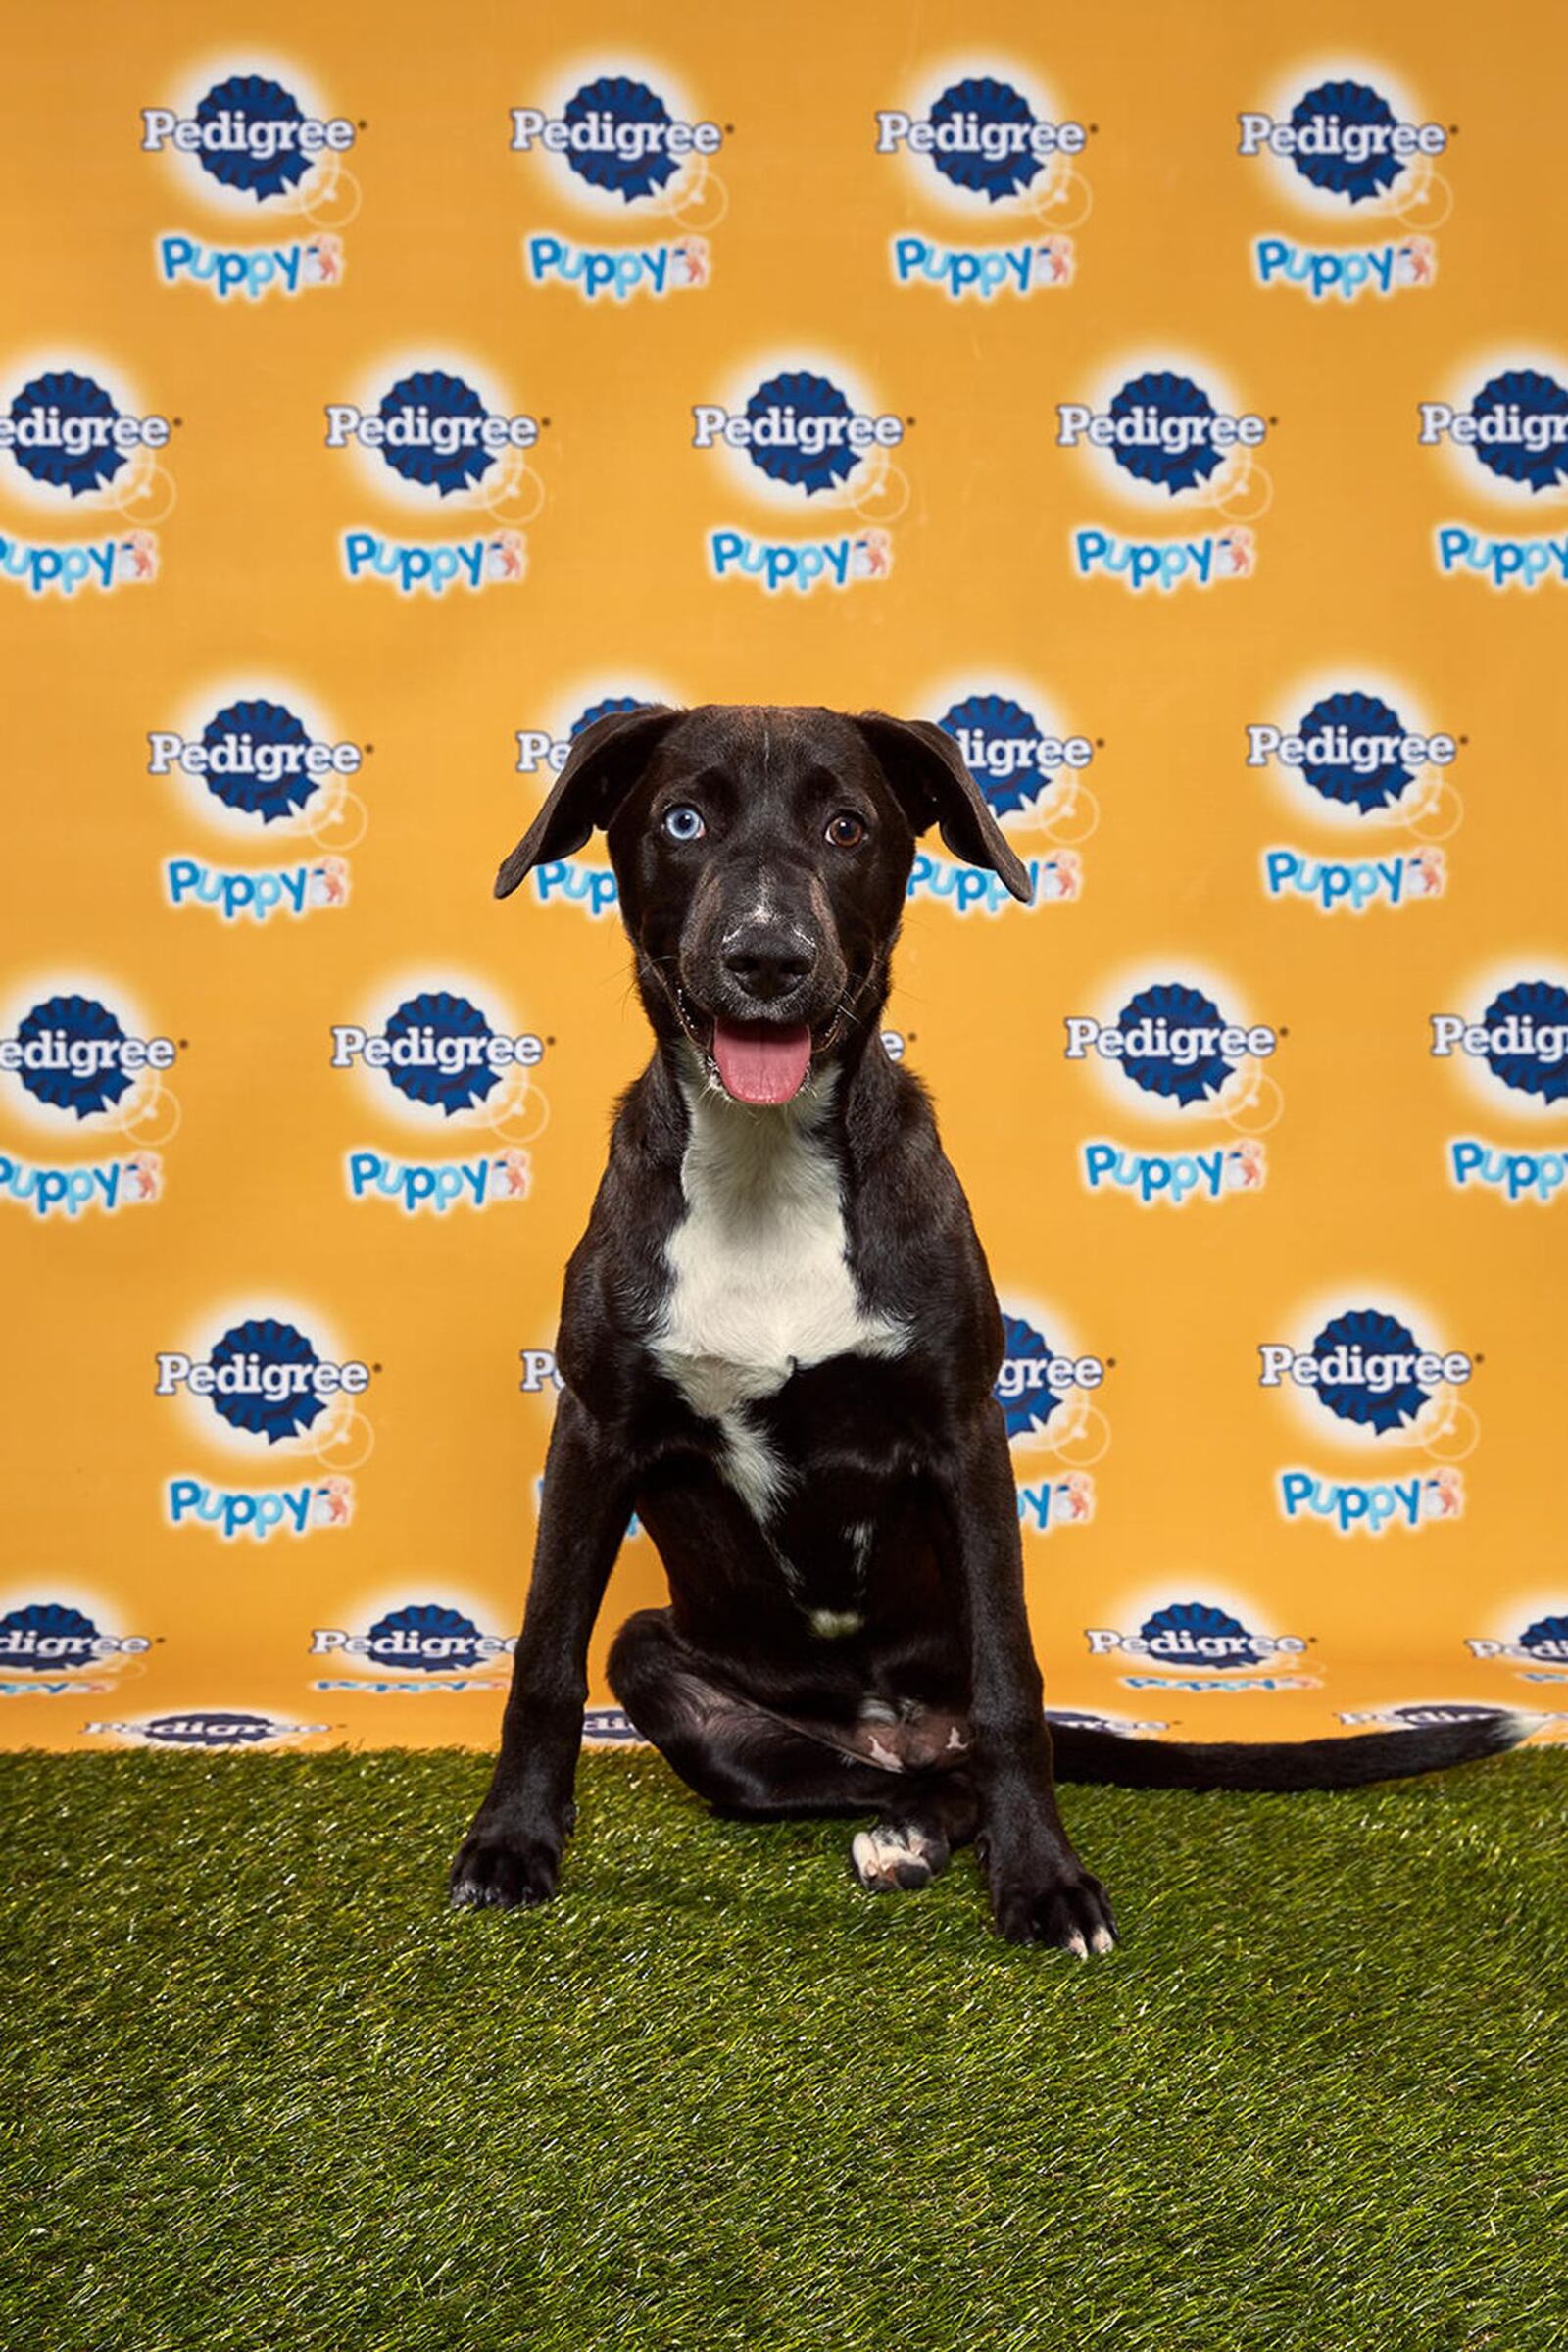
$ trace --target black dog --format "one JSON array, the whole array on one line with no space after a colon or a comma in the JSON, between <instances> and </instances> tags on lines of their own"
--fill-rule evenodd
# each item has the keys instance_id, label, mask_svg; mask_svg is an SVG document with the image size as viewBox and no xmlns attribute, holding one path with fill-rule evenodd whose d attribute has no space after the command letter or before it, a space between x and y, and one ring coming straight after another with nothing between
<instances>
[{"instance_id":1,"label":"black dog","mask_svg":"<svg viewBox=\"0 0 1568 2352\"><path fill-rule=\"evenodd\" d=\"M633 1615L610 1651L609 1679L634 1722L691 1787L725 1812L872 1814L851 1850L860 1884L877 1891L926 1883L966 1839L981 1853L1000 1933L1087 1954L1113 1944L1111 1908L1070 1844L1054 1797L1053 1751L1025 1612L1018 1515L1002 1410L993 1397L1004 1334L987 1265L921 1085L882 1049L879 1021L917 835L937 824L951 850L1027 899L1030 886L951 740L934 726L821 710L713 707L609 714L582 731L541 814L499 871L497 895L605 828L657 1052L621 1103L587 1233L568 1264L557 1359L564 1386L548 1454L537 1552L494 1781L451 1872L456 1902L528 1904L553 1894L572 1810L589 1636L630 1515L639 1514L666 1567L672 1605ZM1512 1745L1529 1725L1501 1714L1447 1726L1283 1746L1179 1746L1058 1728L1055 1752L1064 1777L1192 1787L1298 1788L1387 1778Z\"/></svg>"}]
</instances>

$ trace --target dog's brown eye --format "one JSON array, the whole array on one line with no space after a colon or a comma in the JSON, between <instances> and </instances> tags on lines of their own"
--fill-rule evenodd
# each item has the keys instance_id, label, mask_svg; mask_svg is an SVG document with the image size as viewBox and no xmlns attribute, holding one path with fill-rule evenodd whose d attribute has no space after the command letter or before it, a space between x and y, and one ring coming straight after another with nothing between
<instances>
[{"instance_id":1,"label":"dog's brown eye","mask_svg":"<svg viewBox=\"0 0 1568 2352\"><path fill-rule=\"evenodd\" d=\"M841 811L830 820L826 829L826 839L835 846L849 848L857 847L865 839L866 827L860 818L849 811Z\"/></svg>"}]
</instances>

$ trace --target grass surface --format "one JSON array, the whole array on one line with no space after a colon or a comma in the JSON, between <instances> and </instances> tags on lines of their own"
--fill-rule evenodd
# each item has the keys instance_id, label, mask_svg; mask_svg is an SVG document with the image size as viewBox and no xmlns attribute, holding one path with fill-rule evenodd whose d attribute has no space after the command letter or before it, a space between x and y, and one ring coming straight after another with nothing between
<instances>
[{"instance_id":1,"label":"grass surface","mask_svg":"<svg viewBox=\"0 0 1568 2352\"><path fill-rule=\"evenodd\" d=\"M1069 1790L1077 1841L1116 1898L1125 1945L1098 1964L1002 1946L990 1936L972 1856L923 1894L869 1898L848 1877L845 1826L717 1822L648 1753L588 1755L564 1892L538 1914L451 1914L440 1877L487 1772L472 1754L204 1758L136 1755L0 1759L8 1865L2 2344L16 2352L754 2352L948 2351L1072 2352L1560 2352L1568 2338L1568 2139L1563 2093L1565 1754L1531 1753L1380 1792L1276 1798Z\"/></svg>"}]
</instances>

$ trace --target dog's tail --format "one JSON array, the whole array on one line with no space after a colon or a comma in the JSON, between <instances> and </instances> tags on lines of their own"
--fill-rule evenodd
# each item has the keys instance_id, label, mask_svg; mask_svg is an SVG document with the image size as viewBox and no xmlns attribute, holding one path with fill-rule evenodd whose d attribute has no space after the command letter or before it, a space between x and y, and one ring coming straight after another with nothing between
<instances>
[{"instance_id":1,"label":"dog's tail","mask_svg":"<svg viewBox=\"0 0 1568 2352\"><path fill-rule=\"evenodd\" d=\"M1196 1790L1289 1791L1342 1788L1413 1776L1503 1753L1525 1740L1545 1717L1501 1709L1388 1731L1293 1742L1186 1743L1131 1737L1063 1720L1051 1724L1056 1778L1066 1782Z\"/></svg>"}]
</instances>

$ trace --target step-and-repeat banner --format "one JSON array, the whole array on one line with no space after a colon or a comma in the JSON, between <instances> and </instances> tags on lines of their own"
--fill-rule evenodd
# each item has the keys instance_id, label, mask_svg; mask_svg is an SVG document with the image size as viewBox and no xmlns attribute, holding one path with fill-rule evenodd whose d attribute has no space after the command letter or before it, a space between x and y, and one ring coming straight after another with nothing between
<instances>
[{"instance_id":1,"label":"step-and-repeat banner","mask_svg":"<svg viewBox=\"0 0 1568 2352\"><path fill-rule=\"evenodd\" d=\"M643 700L813 702L929 717L954 736L1035 880L1034 905L920 844L885 1044L931 1084L997 1277L1031 1612L1053 1705L1146 1736L1281 1738L1508 1704L1568 1718L1568 1576L1560 1531L1568 1041L1562 791L1568 557L1568 318L1553 259L1566 33L1552 7L1140 5L1064 17L1026 6L592 6L580 11L142 5L128 33L31 12L8 35L3 160L13 236L0 283L0 557L8 833L0 959L0 1226L8 1257L0 1740L57 1746L492 1742L519 1618L553 1403L559 1284L601 1168L610 1105L647 1050L600 841L496 905L490 880L591 716ZM612 1628L662 1584L634 1527L593 1650L594 1699Z\"/></svg>"}]
</instances>

